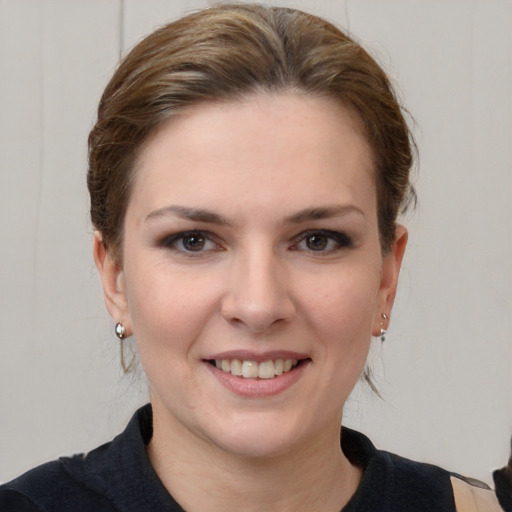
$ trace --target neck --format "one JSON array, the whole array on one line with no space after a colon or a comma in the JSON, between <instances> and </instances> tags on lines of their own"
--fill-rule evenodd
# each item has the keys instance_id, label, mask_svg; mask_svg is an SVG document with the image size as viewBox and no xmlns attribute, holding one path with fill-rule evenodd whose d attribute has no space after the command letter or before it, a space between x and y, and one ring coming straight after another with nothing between
<instances>
[{"instance_id":1,"label":"neck","mask_svg":"<svg viewBox=\"0 0 512 512\"><path fill-rule=\"evenodd\" d=\"M292 451L270 457L249 457L228 453L215 445L194 435L181 425L169 421L158 414L154 415L154 433L147 452L158 476L175 500L188 512L238 510L243 504L243 510L249 512L261 512L271 510L278 512L321 510L327 512L339 512L355 491L361 479L361 470L351 465L341 450L338 427L303 446L299 446Z\"/></svg>"}]
</instances>

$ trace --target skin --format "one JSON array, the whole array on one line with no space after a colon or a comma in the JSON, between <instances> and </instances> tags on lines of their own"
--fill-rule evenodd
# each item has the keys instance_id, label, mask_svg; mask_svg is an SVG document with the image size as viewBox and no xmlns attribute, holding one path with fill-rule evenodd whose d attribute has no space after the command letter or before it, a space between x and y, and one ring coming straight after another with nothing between
<instances>
[{"instance_id":1,"label":"skin","mask_svg":"<svg viewBox=\"0 0 512 512\"><path fill-rule=\"evenodd\" d=\"M158 476L186 511L236 510L241 501L247 511L340 510L354 492L361 478L361 471L349 463L340 448L339 436L343 405L363 370L372 334L379 335L384 313L390 315L407 236L405 228L398 226L393 247L383 256L380 246L371 153L356 116L332 100L289 94L251 96L242 101L196 106L161 126L143 149L135 169L135 182L125 218L122 265L110 256L96 233L94 255L103 283L107 307L113 319L135 335L141 361L148 378L154 417L154 434L147 451ZM222 382L222 373L207 362L232 351L260 360L294 352L304 358L292 383L271 394L260 391L276 384L254 379L248 388L229 389ZM179 233L192 231L195 236L184 239Z\"/></svg>"}]
</instances>

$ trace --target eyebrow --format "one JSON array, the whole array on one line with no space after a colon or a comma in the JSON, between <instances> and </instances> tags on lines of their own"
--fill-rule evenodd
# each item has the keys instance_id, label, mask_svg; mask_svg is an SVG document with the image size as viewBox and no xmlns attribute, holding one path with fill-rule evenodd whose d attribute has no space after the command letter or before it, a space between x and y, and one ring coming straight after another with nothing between
<instances>
[{"instance_id":1,"label":"eyebrow","mask_svg":"<svg viewBox=\"0 0 512 512\"><path fill-rule=\"evenodd\" d=\"M287 223L297 224L309 221L326 219L336 217L344 216L352 213L356 213L364 217L365 216L362 210L354 205L334 205L332 206L308 208L300 211L290 216L285 219Z\"/></svg>"},{"instance_id":2,"label":"eyebrow","mask_svg":"<svg viewBox=\"0 0 512 512\"><path fill-rule=\"evenodd\" d=\"M168 206L154 211L147 215L146 221L156 218L168 215L175 215L184 219L200 222L224 225L229 225L231 224L225 217L221 215L206 209L191 208L182 206Z\"/></svg>"},{"instance_id":3,"label":"eyebrow","mask_svg":"<svg viewBox=\"0 0 512 512\"><path fill-rule=\"evenodd\" d=\"M196 208L192 208L181 206L173 205L162 208L156 210L147 215L145 220L148 221L152 219L169 215L175 215L181 218L193 221L207 223L230 226L233 225L227 218L215 212L206 209ZM347 215L351 213L356 213L366 217L361 209L353 205L335 205L331 206L306 208L285 218L285 223L294 224L298 224L309 221L325 219Z\"/></svg>"}]
</instances>

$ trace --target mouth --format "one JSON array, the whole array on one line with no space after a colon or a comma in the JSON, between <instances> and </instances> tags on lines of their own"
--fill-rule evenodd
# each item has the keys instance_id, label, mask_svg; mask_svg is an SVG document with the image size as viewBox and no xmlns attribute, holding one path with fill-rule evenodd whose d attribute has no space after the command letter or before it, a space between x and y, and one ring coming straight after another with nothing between
<instances>
[{"instance_id":1,"label":"mouth","mask_svg":"<svg viewBox=\"0 0 512 512\"><path fill-rule=\"evenodd\" d=\"M287 373L291 372L311 359L307 358L303 359L271 359L259 362L254 360L235 359L214 359L208 360L208 363L225 373L245 379L264 379L266 380L273 379Z\"/></svg>"}]
</instances>

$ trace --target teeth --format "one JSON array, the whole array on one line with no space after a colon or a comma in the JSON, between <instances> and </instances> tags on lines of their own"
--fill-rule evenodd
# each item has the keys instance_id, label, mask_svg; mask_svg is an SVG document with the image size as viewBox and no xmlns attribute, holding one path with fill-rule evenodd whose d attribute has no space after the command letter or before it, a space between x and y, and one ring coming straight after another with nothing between
<instances>
[{"instance_id":1,"label":"teeth","mask_svg":"<svg viewBox=\"0 0 512 512\"><path fill-rule=\"evenodd\" d=\"M270 361L266 361L259 364L258 373L258 377L262 379L266 379L273 378L274 376L274 364L272 360L268 360Z\"/></svg>"},{"instance_id":2,"label":"teeth","mask_svg":"<svg viewBox=\"0 0 512 512\"><path fill-rule=\"evenodd\" d=\"M219 369L227 373L245 378L251 378L270 379L288 372L298 364L298 359L285 359L269 360L259 363L255 361L249 360L242 361L238 359L228 360L224 359L222 360L215 360L215 366Z\"/></svg>"},{"instance_id":3,"label":"teeth","mask_svg":"<svg viewBox=\"0 0 512 512\"><path fill-rule=\"evenodd\" d=\"M239 359L235 359L231 361L231 368L230 370L232 374L238 376L242 376L242 363Z\"/></svg>"},{"instance_id":4,"label":"teeth","mask_svg":"<svg viewBox=\"0 0 512 512\"><path fill-rule=\"evenodd\" d=\"M287 359L288 360L284 360L283 369L284 372L288 372L292 368L293 362L293 360Z\"/></svg>"},{"instance_id":5,"label":"teeth","mask_svg":"<svg viewBox=\"0 0 512 512\"><path fill-rule=\"evenodd\" d=\"M242 364L242 376L245 378L254 378L258 377L258 364L254 361L244 361ZM229 365L229 360L228 363Z\"/></svg>"}]
</instances>

